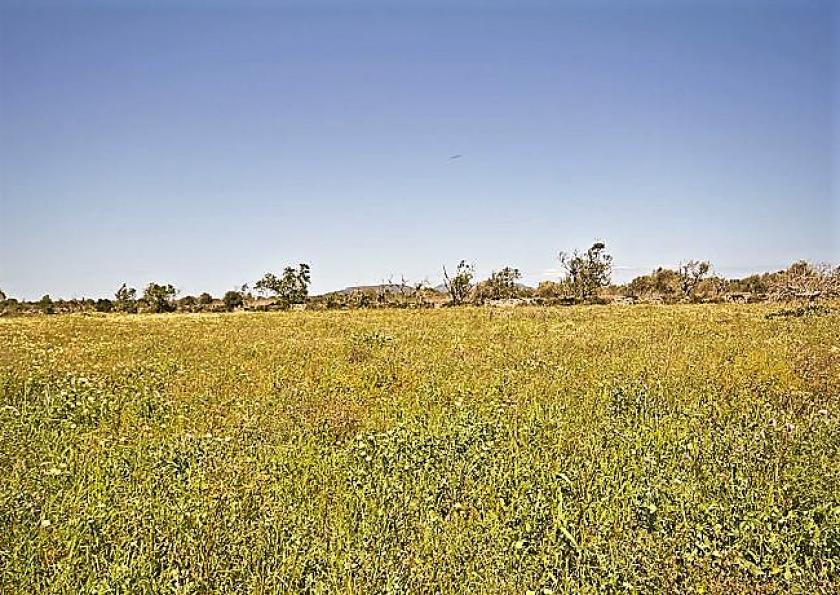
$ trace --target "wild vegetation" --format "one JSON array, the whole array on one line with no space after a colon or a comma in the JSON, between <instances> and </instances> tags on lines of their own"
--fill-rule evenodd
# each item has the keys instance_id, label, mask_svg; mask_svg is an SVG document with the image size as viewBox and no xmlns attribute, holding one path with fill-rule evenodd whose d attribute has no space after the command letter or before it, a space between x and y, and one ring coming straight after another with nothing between
<instances>
[{"instance_id":1,"label":"wild vegetation","mask_svg":"<svg viewBox=\"0 0 840 595\"><path fill-rule=\"evenodd\" d=\"M219 312L239 310L283 310L293 308L328 309L384 308L422 308L466 305L557 305L623 303L693 303L782 301L803 300L813 307L818 299L840 298L840 266L797 261L784 270L736 279L726 279L713 273L712 265L707 261L691 260L680 263L676 270L660 267L623 285L612 284L612 256L603 242L597 241L587 251L560 252L558 258L564 274L559 281L543 281L535 288L521 284L522 272L517 268L509 266L493 271L487 279L475 283L475 265L462 259L451 276L444 265L442 284L434 288L427 280L411 283L403 277L396 284L391 277L380 285L355 287L310 297L311 269L307 263L285 267L281 276L268 272L253 285L253 292L247 283L226 292L220 300L205 292L198 297L190 295L177 298L178 290L171 284L149 283L139 299L136 290L123 282L113 298L54 300L46 294L38 302L21 302L0 292L0 315L88 312Z\"/></svg>"},{"instance_id":2,"label":"wild vegetation","mask_svg":"<svg viewBox=\"0 0 840 595\"><path fill-rule=\"evenodd\" d=\"M826 302L816 315L780 314L778 306L762 304L487 309L479 308L147 315L97 313L0 319L0 591L7 593L404 592L433 593L836 593L840 585L840 314L834 302Z\"/></svg>"}]
</instances>

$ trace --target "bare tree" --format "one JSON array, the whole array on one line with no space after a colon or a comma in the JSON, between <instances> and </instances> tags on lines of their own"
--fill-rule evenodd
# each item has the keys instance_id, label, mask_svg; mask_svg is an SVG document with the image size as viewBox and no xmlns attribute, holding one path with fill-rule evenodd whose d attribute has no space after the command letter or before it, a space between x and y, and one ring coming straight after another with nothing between
<instances>
[{"instance_id":1,"label":"bare tree","mask_svg":"<svg viewBox=\"0 0 840 595\"><path fill-rule=\"evenodd\" d=\"M428 279L423 279L413 285L412 289L417 303L421 306L425 306L427 302L426 295L426 291L430 288L430 284Z\"/></svg>"},{"instance_id":2,"label":"bare tree","mask_svg":"<svg viewBox=\"0 0 840 595\"><path fill-rule=\"evenodd\" d=\"M474 277L474 265L467 263L462 259L458 265L454 276L450 278L445 266L443 268L444 280L444 284L453 304L458 305L464 303L467 299L473 286L472 281Z\"/></svg>"},{"instance_id":3,"label":"bare tree","mask_svg":"<svg viewBox=\"0 0 840 595\"><path fill-rule=\"evenodd\" d=\"M701 261L692 260L680 264L678 270L680 288L685 298L692 298L697 287L705 276L707 275L711 267L709 261Z\"/></svg>"},{"instance_id":4,"label":"bare tree","mask_svg":"<svg viewBox=\"0 0 840 595\"><path fill-rule=\"evenodd\" d=\"M400 281L398 285L398 291L402 297L411 297L413 294L413 288L403 274L401 276Z\"/></svg>"},{"instance_id":5,"label":"bare tree","mask_svg":"<svg viewBox=\"0 0 840 595\"><path fill-rule=\"evenodd\" d=\"M814 303L819 297L835 297L840 296L840 266L836 267L826 264L813 265L803 260L794 263L784 271L777 274L771 285L771 295L778 300L804 299Z\"/></svg>"}]
</instances>

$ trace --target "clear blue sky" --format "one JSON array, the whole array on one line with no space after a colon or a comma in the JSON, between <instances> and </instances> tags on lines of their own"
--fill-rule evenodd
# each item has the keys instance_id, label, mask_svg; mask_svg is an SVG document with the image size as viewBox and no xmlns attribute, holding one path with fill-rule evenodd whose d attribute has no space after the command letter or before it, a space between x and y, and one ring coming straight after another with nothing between
<instances>
[{"instance_id":1,"label":"clear blue sky","mask_svg":"<svg viewBox=\"0 0 840 595\"><path fill-rule=\"evenodd\" d=\"M450 2L57 2L0 0L0 288L19 298L109 296L124 281L139 288L151 280L174 283L183 293L221 292L294 262L312 263L314 292L404 276L437 282L441 264L473 259L480 273L509 264L521 268L530 283L552 275L559 249L585 248L596 238L604 239L615 258L618 280L687 258L709 258L725 276L780 267L797 258L840 261L838 70L840 62L837 3L828 1Z\"/></svg>"}]
</instances>

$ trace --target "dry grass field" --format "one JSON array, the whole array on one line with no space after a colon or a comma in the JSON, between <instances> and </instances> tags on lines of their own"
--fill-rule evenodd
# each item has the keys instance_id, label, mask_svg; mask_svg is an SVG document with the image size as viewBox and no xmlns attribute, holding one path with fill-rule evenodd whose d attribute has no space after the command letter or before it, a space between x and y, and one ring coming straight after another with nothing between
<instances>
[{"instance_id":1,"label":"dry grass field","mask_svg":"<svg viewBox=\"0 0 840 595\"><path fill-rule=\"evenodd\" d=\"M0 590L4 593L206 593L210 592L415 593L833 593L840 589L840 309L812 316L767 318L779 305L662 306L295 312L210 315L79 315L0 319Z\"/></svg>"}]
</instances>

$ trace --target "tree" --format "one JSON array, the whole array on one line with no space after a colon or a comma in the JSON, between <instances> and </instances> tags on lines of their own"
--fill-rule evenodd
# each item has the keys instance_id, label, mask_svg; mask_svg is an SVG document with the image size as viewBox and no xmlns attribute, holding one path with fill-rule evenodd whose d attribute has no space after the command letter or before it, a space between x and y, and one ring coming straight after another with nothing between
<instances>
[{"instance_id":1,"label":"tree","mask_svg":"<svg viewBox=\"0 0 840 595\"><path fill-rule=\"evenodd\" d=\"M267 272L263 277L254 284L255 289L259 292L265 295L268 294L278 294L281 290L282 284L281 279L271 272Z\"/></svg>"},{"instance_id":2,"label":"tree","mask_svg":"<svg viewBox=\"0 0 840 595\"><path fill-rule=\"evenodd\" d=\"M113 304L111 300L104 298L99 298L95 303L94 307L96 311L101 312L111 312L113 308Z\"/></svg>"},{"instance_id":3,"label":"tree","mask_svg":"<svg viewBox=\"0 0 840 595\"><path fill-rule=\"evenodd\" d=\"M691 296L693 300L714 301L718 301L722 299L729 289L729 283L725 278L713 275L702 278L695 288Z\"/></svg>"},{"instance_id":4,"label":"tree","mask_svg":"<svg viewBox=\"0 0 840 595\"><path fill-rule=\"evenodd\" d=\"M748 293L759 295L766 294L769 290L770 281L773 275L767 272L762 274L755 274L739 279L728 280L728 287L729 291Z\"/></svg>"},{"instance_id":5,"label":"tree","mask_svg":"<svg viewBox=\"0 0 840 595\"><path fill-rule=\"evenodd\" d=\"M42 312L46 314L54 314L54 305L52 300L48 294L46 294L39 300L38 305Z\"/></svg>"},{"instance_id":6,"label":"tree","mask_svg":"<svg viewBox=\"0 0 840 595\"><path fill-rule=\"evenodd\" d=\"M128 287L124 282L115 294L115 302L116 310L122 312L136 312L137 308L136 303L136 288Z\"/></svg>"},{"instance_id":7,"label":"tree","mask_svg":"<svg viewBox=\"0 0 840 595\"><path fill-rule=\"evenodd\" d=\"M551 300L566 299L571 295L569 284L565 281L558 282L552 281L541 281L533 294L539 298Z\"/></svg>"},{"instance_id":8,"label":"tree","mask_svg":"<svg viewBox=\"0 0 840 595\"><path fill-rule=\"evenodd\" d=\"M456 269L454 276L450 278L444 265L443 269L444 279L444 284L454 305L460 305L466 301L473 287L472 281L474 277L474 265L467 264L465 260L461 260Z\"/></svg>"},{"instance_id":9,"label":"tree","mask_svg":"<svg viewBox=\"0 0 840 595\"><path fill-rule=\"evenodd\" d=\"M636 296L645 296L654 295L666 301L674 301L680 292L680 278L678 273L671 269L660 267L653 271L650 275L645 275L634 278L627 286L627 289L630 294Z\"/></svg>"},{"instance_id":10,"label":"tree","mask_svg":"<svg viewBox=\"0 0 840 595\"><path fill-rule=\"evenodd\" d=\"M685 263L681 263L678 268L678 273L681 292L685 298L689 299L693 297L696 289L702 280L710 270L710 263L707 261L701 261L691 260Z\"/></svg>"},{"instance_id":11,"label":"tree","mask_svg":"<svg viewBox=\"0 0 840 595\"><path fill-rule=\"evenodd\" d=\"M637 297L653 293L653 275L641 275L634 278L625 286L624 291L625 295Z\"/></svg>"},{"instance_id":12,"label":"tree","mask_svg":"<svg viewBox=\"0 0 840 595\"><path fill-rule=\"evenodd\" d=\"M0 302L5 302L7 298L7 296L0 288Z\"/></svg>"},{"instance_id":13,"label":"tree","mask_svg":"<svg viewBox=\"0 0 840 595\"><path fill-rule=\"evenodd\" d=\"M242 293L238 291L232 290L226 292L223 297L223 301L225 306L228 311L233 311L233 310L242 306L244 302Z\"/></svg>"},{"instance_id":14,"label":"tree","mask_svg":"<svg viewBox=\"0 0 840 595\"><path fill-rule=\"evenodd\" d=\"M803 260L794 263L787 269L776 274L771 285L772 294L777 299L787 300L796 299L806 299L811 302L815 302L819 297L835 297L840 296L840 266L835 267L825 264L813 265Z\"/></svg>"},{"instance_id":15,"label":"tree","mask_svg":"<svg viewBox=\"0 0 840 595\"><path fill-rule=\"evenodd\" d=\"M174 297L178 291L170 284L162 285L155 283L149 283L144 291L143 300L151 312L156 313L171 312L175 310Z\"/></svg>"},{"instance_id":16,"label":"tree","mask_svg":"<svg viewBox=\"0 0 840 595\"><path fill-rule=\"evenodd\" d=\"M301 262L297 269L289 266L284 269L282 276L278 277L272 273L266 273L263 278L256 282L254 287L263 294L273 294L284 305L303 303L308 295L308 288L311 282L309 265Z\"/></svg>"},{"instance_id":17,"label":"tree","mask_svg":"<svg viewBox=\"0 0 840 595\"><path fill-rule=\"evenodd\" d=\"M412 294L415 299L415 303L422 307L427 304L426 299L426 293L430 290L430 286L427 280L424 279L413 284L411 288L412 290Z\"/></svg>"},{"instance_id":18,"label":"tree","mask_svg":"<svg viewBox=\"0 0 840 595\"><path fill-rule=\"evenodd\" d=\"M518 296L517 280L521 278L521 274L518 269L510 267L505 267L498 271L493 271L490 277L478 285L476 289L476 298L481 301L491 299L489 300L507 299L514 298Z\"/></svg>"},{"instance_id":19,"label":"tree","mask_svg":"<svg viewBox=\"0 0 840 595\"><path fill-rule=\"evenodd\" d=\"M575 295L583 300L593 297L599 288L609 285L612 271L612 256L605 252L607 246L602 242L595 242L585 253L581 254L576 249L573 253L559 252L559 258L561 265L565 270L567 275L567 280L572 288Z\"/></svg>"},{"instance_id":20,"label":"tree","mask_svg":"<svg viewBox=\"0 0 840 595\"><path fill-rule=\"evenodd\" d=\"M207 292L203 292L203 293L199 295L197 303L202 306L208 305L212 303L213 299L211 295Z\"/></svg>"}]
</instances>

